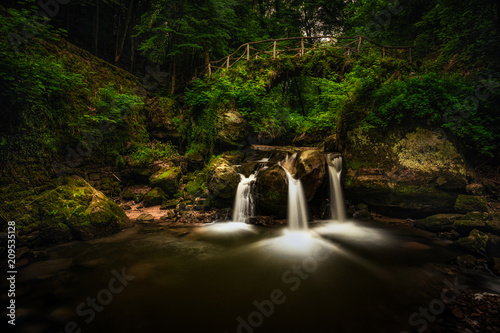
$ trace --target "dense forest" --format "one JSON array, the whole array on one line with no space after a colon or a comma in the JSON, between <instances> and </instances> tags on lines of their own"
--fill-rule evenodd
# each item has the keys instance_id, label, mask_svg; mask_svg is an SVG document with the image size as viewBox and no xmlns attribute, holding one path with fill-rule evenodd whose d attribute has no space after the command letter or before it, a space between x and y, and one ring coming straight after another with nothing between
<instances>
[{"instance_id":1,"label":"dense forest","mask_svg":"<svg viewBox=\"0 0 500 333\"><path fill-rule=\"evenodd\" d=\"M19 268L17 298L12 290L7 315L10 325L16 320L28 332L142 332L168 329L173 332L308 332L317 327L317 332L425 332L499 332L500 214L500 1L481 0L21 0L1 0L0 11L0 254L9 261L0 265L10 276L0 284L14 289Z\"/></svg>"}]
</instances>

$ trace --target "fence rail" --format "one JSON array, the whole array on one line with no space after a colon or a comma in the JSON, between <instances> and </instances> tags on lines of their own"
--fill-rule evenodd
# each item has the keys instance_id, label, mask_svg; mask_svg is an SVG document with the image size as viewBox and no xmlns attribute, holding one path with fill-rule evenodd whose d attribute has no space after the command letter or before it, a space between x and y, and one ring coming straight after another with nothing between
<instances>
[{"instance_id":1,"label":"fence rail","mask_svg":"<svg viewBox=\"0 0 500 333\"><path fill-rule=\"evenodd\" d=\"M364 43L373 45L381 49L381 53L383 58L389 55L394 55L400 57L407 51L409 62L412 62L412 53L414 46L389 46L380 44L373 41L364 36L359 35L354 37L342 36L341 37L331 36L296 37L264 40L260 41L249 42L238 47L233 53L218 60L208 62L205 66L196 69L195 76L211 75L220 70L229 69L241 61L248 61L252 59L265 58L272 57L272 59L278 58L282 55L288 55L301 57L308 51L319 49L323 46L328 45L341 49L345 49L347 55L354 54L359 54L362 50ZM346 43L341 42L346 41Z\"/></svg>"}]
</instances>

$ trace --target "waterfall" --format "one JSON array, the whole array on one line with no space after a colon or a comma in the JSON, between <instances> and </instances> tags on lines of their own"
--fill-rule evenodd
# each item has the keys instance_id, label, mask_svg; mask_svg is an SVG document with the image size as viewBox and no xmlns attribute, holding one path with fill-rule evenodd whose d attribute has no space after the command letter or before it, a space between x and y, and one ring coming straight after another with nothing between
<instances>
[{"instance_id":1,"label":"waterfall","mask_svg":"<svg viewBox=\"0 0 500 333\"><path fill-rule=\"evenodd\" d=\"M331 218L340 221L346 221L346 216L342 191L340 180L342 169L342 156L336 156L331 159L331 155L327 155L328 163L330 186L330 200Z\"/></svg>"},{"instance_id":2,"label":"waterfall","mask_svg":"<svg viewBox=\"0 0 500 333\"><path fill-rule=\"evenodd\" d=\"M306 202L305 196L300 180L294 179L290 173L284 168L288 179L288 221L289 229L293 231L302 230L308 230L308 224Z\"/></svg>"},{"instance_id":3,"label":"waterfall","mask_svg":"<svg viewBox=\"0 0 500 333\"><path fill-rule=\"evenodd\" d=\"M240 175L241 180L238 185L234 204L233 219L234 222L248 222L248 219L252 216L254 216L254 199L252 193L252 186L255 181L255 174L250 175L248 178L241 174Z\"/></svg>"}]
</instances>

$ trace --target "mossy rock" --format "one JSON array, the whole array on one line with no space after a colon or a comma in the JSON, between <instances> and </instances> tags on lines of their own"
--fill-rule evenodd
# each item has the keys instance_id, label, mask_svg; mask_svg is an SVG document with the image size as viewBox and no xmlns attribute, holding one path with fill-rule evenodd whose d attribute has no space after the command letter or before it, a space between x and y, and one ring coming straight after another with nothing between
<instances>
[{"instance_id":1,"label":"mossy rock","mask_svg":"<svg viewBox=\"0 0 500 333\"><path fill-rule=\"evenodd\" d=\"M238 185L240 181L240 176L237 171L237 167L228 162L227 160L221 157L218 157L211 161L208 167L208 171L211 175L207 183L207 187L209 191L208 200L209 202L219 208L230 207L233 205L234 199Z\"/></svg>"},{"instance_id":2,"label":"mossy rock","mask_svg":"<svg viewBox=\"0 0 500 333\"><path fill-rule=\"evenodd\" d=\"M421 219L417 220L414 224L415 227L426 230L436 232L443 231L447 231L451 230L454 223L459 219L463 217L463 215L457 214L437 214L424 218L426 219Z\"/></svg>"},{"instance_id":3,"label":"mossy rock","mask_svg":"<svg viewBox=\"0 0 500 333\"><path fill-rule=\"evenodd\" d=\"M249 127L248 123L242 115L239 110L232 108L228 109L224 109L217 112L217 120L216 127L217 131L216 140L220 142L234 146L238 146L247 139L249 132Z\"/></svg>"},{"instance_id":4,"label":"mossy rock","mask_svg":"<svg viewBox=\"0 0 500 333\"><path fill-rule=\"evenodd\" d=\"M495 235L496 235L500 236L500 221L485 220L485 225L486 231L487 231Z\"/></svg>"},{"instance_id":5,"label":"mossy rock","mask_svg":"<svg viewBox=\"0 0 500 333\"><path fill-rule=\"evenodd\" d=\"M486 199L483 197L467 195L463 195L459 194L457 198L455 204L455 210L459 212L465 213L470 212L488 212L488 207Z\"/></svg>"},{"instance_id":6,"label":"mossy rock","mask_svg":"<svg viewBox=\"0 0 500 333\"><path fill-rule=\"evenodd\" d=\"M155 206L160 205L165 201L167 200L167 197L164 191L159 187L155 187L144 195L143 200L144 207Z\"/></svg>"},{"instance_id":7,"label":"mossy rock","mask_svg":"<svg viewBox=\"0 0 500 333\"><path fill-rule=\"evenodd\" d=\"M125 200L134 200L135 196L135 193L129 188L130 189L126 189L122 194L122 199Z\"/></svg>"},{"instance_id":8,"label":"mossy rock","mask_svg":"<svg viewBox=\"0 0 500 333\"><path fill-rule=\"evenodd\" d=\"M64 184L52 190L43 192L38 199L27 206L28 214L24 214L19 220L19 228L22 235L32 239L31 235L37 234L31 245L45 245L62 242L74 239L88 240L96 237L107 236L132 225L122 209L115 203L80 177L74 176L64 178Z\"/></svg>"},{"instance_id":9,"label":"mossy rock","mask_svg":"<svg viewBox=\"0 0 500 333\"><path fill-rule=\"evenodd\" d=\"M485 256L486 252L486 248L489 238L487 234L482 232L478 230L474 230L470 232L469 236L459 239L453 243L457 247L470 253L474 255Z\"/></svg>"},{"instance_id":10,"label":"mossy rock","mask_svg":"<svg viewBox=\"0 0 500 333\"><path fill-rule=\"evenodd\" d=\"M164 191L167 196L172 196L178 191L182 174L180 168L170 165L164 168L163 168L154 174L149 178L150 185L153 187L159 187Z\"/></svg>"},{"instance_id":11,"label":"mossy rock","mask_svg":"<svg viewBox=\"0 0 500 333\"><path fill-rule=\"evenodd\" d=\"M486 231L486 226L485 221L477 220L472 220L462 219L464 220L459 220L454 222L453 225L453 229L457 231L460 235L465 236L469 234L472 230L476 229L482 231Z\"/></svg>"},{"instance_id":12,"label":"mossy rock","mask_svg":"<svg viewBox=\"0 0 500 333\"><path fill-rule=\"evenodd\" d=\"M456 262L458 266L470 269L474 268L477 264L477 260L476 259L473 255L469 254L464 254L466 255L459 256L457 257Z\"/></svg>"},{"instance_id":13,"label":"mossy rock","mask_svg":"<svg viewBox=\"0 0 500 333\"><path fill-rule=\"evenodd\" d=\"M262 214L275 216L281 219L286 217L288 194L288 186L286 173L280 166L274 165L267 169L261 171L257 180L257 187L259 196L258 199L258 207Z\"/></svg>"}]
</instances>

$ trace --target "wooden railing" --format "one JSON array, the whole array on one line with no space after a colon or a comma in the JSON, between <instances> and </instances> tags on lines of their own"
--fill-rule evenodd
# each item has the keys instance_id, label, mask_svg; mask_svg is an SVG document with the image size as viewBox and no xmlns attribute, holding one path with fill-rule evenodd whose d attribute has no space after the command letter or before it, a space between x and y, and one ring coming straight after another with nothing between
<instances>
[{"instance_id":1,"label":"wooden railing","mask_svg":"<svg viewBox=\"0 0 500 333\"><path fill-rule=\"evenodd\" d=\"M404 57L407 53L409 62L412 62L412 52L413 46L388 46L377 43L364 36L357 36L351 37L343 36L339 37L331 36L316 36L312 37L297 37L266 40L251 42L241 45L231 54L219 60L211 61L204 66L197 69L195 75L197 77L204 75L211 75L222 69L229 69L241 61L248 61L252 59L265 58L277 59L280 55L303 56L306 52L328 46L340 49L345 49L347 55L360 53L364 47L363 43L371 44L380 49L383 58L389 55L399 57ZM348 43L340 43L345 40Z\"/></svg>"}]
</instances>

